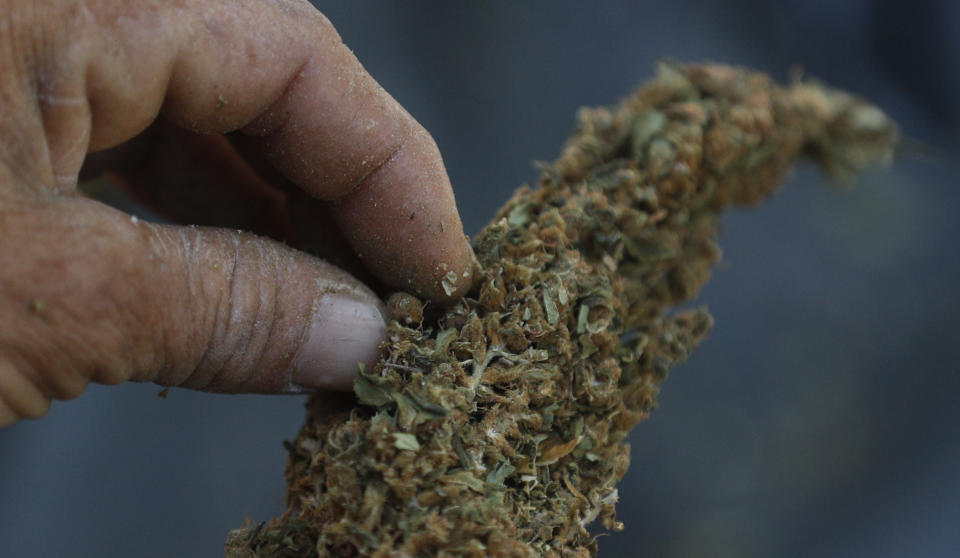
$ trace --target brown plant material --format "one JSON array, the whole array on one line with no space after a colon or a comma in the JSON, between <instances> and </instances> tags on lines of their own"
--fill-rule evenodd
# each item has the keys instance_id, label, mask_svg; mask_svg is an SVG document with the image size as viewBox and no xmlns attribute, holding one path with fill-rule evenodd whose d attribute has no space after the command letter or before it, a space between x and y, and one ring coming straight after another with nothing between
<instances>
[{"instance_id":1,"label":"brown plant material","mask_svg":"<svg viewBox=\"0 0 960 558\"><path fill-rule=\"evenodd\" d=\"M594 520L612 531L624 528L615 518L617 484L628 468L627 432L655 408L658 382L707 334L712 320L705 310L670 312L698 292L721 253L716 244L719 211L732 204L756 204L772 191L802 153L813 156L830 174L846 179L871 163L888 161L898 133L880 110L852 96L808 82L780 89L761 74L719 65L663 66L654 80L614 108L582 109L576 130L557 161L544 168L538 189L521 188L473 242L483 270L470 298L434 313L409 294L394 294L384 359L376 368L362 371L355 385L356 402L323 393L310 398L307 422L289 448L287 512L271 522L232 531L227 544L228 556L501 556L594 556L598 545L586 529Z\"/></svg>"}]
</instances>

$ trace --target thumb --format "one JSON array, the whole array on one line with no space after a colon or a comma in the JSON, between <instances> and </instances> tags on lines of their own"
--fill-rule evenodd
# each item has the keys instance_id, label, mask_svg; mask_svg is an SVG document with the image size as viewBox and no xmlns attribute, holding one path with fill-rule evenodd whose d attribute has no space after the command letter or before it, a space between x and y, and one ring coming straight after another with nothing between
<instances>
[{"instance_id":1,"label":"thumb","mask_svg":"<svg viewBox=\"0 0 960 558\"><path fill-rule=\"evenodd\" d=\"M0 260L11 263L0 268L0 422L11 422L18 417L42 415L51 400L77 397L91 381L110 384L131 380L226 392L295 392L313 388L348 389L359 362L373 363L384 329L380 302L367 288L339 269L270 240L229 230L158 225L141 221L93 201L81 198L59 198L8 204L0 223Z\"/></svg>"}]
</instances>

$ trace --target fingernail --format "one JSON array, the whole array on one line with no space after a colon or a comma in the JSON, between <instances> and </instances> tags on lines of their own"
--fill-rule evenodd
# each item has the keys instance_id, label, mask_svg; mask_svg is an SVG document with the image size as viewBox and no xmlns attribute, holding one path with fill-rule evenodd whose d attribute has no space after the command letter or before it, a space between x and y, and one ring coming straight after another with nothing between
<instances>
[{"instance_id":1,"label":"fingernail","mask_svg":"<svg viewBox=\"0 0 960 558\"><path fill-rule=\"evenodd\" d=\"M374 365L378 357L378 347L383 338L385 326L381 313L373 304L340 294L327 294L319 302L307 338L293 362L292 383L299 387L312 389L349 390L352 386L360 362L369 367Z\"/></svg>"}]
</instances>

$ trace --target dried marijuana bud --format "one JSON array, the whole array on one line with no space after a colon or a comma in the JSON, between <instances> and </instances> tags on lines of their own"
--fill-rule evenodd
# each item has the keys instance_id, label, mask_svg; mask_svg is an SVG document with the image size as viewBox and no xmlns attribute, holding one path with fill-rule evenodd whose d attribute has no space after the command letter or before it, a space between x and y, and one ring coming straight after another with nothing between
<instances>
[{"instance_id":1,"label":"dried marijuana bud","mask_svg":"<svg viewBox=\"0 0 960 558\"><path fill-rule=\"evenodd\" d=\"M344 396L316 395L310 401L307 422L289 448L287 512L270 522L232 531L227 544L227 556L426 556L567 557L595 555L597 544L586 529L594 520L613 531L624 528L615 518L617 484L628 468L627 432L655 408L658 382L707 334L712 320L704 310L670 312L699 291L720 253L716 245L719 212L729 204L756 204L771 192L801 154L811 155L831 174L844 179L870 164L889 160L898 132L881 111L855 97L808 82L781 89L761 74L719 65L663 66L654 80L614 108L581 109L576 130L557 161L543 170L538 189L521 188L473 243L483 270L471 296L438 314L408 294L393 295L385 356L375 368L362 371L355 384L356 401L343 403Z\"/></svg>"}]
</instances>

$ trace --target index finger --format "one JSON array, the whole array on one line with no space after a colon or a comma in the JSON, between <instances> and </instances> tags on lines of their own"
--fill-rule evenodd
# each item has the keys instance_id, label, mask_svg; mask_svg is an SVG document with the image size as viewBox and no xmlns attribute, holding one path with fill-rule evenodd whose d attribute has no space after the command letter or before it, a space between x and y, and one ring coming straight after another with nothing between
<instances>
[{"instance_id":1,"label":"index finger","mask_svg":"<svg viewBox=\"0 0 960 558\"><path fill-rule=\"evenodd\" d=\"M35 85L44 133L68 137L49 141L54 182L79 170L76 144L86 136L91 151L122 143L146 127L158 113L194 131L217 133L239 130L250 135L280 172L313 197L333 202L342 232L374 275L387 284L439 300L463 295L471 282L473 255L463 232L452 191L439 151L431 136L365 71L326 18L303 0L237 2L227 1L129 3L118 0L80 3L62 1L55 9L29 12L43 18L41 32L30 33L26 40L35 42L23 51L43 53L27 60Z\"/></svg>"},{"instance_id":2,"label":"index finger","mask_svg":"<svg viewBox=\"0 0 960 558\"><path fill-rule=\"evenodd\" d=\"M438 147L429 133L368 74L325 19L316 26L304 28L308 35L321 37L320 44L307 40L307 60L282 96L242 131L258 137L265 154L288 178L316 198L332 201L333 215L343 233L367 267L384 283L423 294L434 299L448 299L463 294L471 283L473 256L463 231L452 189Z\"/></svg>"}]
</instances>

